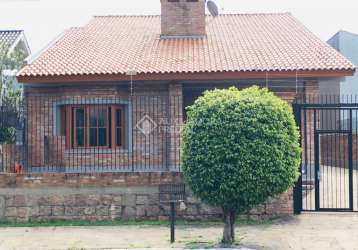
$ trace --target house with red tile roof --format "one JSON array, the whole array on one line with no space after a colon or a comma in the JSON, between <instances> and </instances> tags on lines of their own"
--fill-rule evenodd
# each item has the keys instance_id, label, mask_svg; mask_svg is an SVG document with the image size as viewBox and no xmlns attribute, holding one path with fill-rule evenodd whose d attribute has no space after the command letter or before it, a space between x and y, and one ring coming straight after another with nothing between
<instances>
[{"instance_id":1,"label":"house with red tile roof","mask_svg":"<svg viewBox=\"0 0 358 250\"><path fill-rule=\"evenodd\" d=\"M215 17L205 15L205 1L161 0L161 16L96 16L85 26L67 30L40 53L29 60L28 64L19 72L17 78L24 86L26 120L24 144L24 157L16 156L25 171L33 173L126 173L122 175L75 177L56 177L47 175L48 183L70 185L111 187L141 185L149 188L138 192L128 208L121 211L128 216L157 216L159 211L146 210L151 203L141 196L152 197L152 186L164 183L181 181L180 173L180 157L181 129L186 117L185 108L193 103L205 90L235 86L241 89L255 85L266 87L288 102L317 93L320 81L353 75L356 67L347 59L312 33L290 13L248 14L226 14ZM293 212L292 191L277 199L274 211L264 210L266 214L285 214ZM88 192L83 196L90 199ZM197 215L199 209L190 216ZM126 196L125 201L132 201Z\"/></svg>"}]
</instances>

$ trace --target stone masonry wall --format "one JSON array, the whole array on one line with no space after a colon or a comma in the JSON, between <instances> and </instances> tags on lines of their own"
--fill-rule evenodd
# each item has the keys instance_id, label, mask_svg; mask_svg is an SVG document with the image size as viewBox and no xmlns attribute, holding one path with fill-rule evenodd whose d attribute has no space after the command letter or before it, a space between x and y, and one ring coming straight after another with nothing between
<instances>
[{"instance_id":1,"label":"stone masonry wall","mask_svg":"<svg viewBox=\"0 0 358 250\"><path fill-rule=\"evenodd\" d=\"M12 174L0 175L0 221L40 221L58 219L75 219L102 220L125 219L165 219L168 215L169 207L159 203L158 185L168 183L183 183L182 174L178 173L120 173L108 174L50 174L18 175ZM293 201L292 192L290 191L275 198L269 199L267 203L252 210L250 214L242 217L253 219L284 216L293 214ZM210 207L200 202L189 195L186 201L187 210L178 212L179 216L192 219L221 217L221 209Z\"/></svg>"}]
</instances>

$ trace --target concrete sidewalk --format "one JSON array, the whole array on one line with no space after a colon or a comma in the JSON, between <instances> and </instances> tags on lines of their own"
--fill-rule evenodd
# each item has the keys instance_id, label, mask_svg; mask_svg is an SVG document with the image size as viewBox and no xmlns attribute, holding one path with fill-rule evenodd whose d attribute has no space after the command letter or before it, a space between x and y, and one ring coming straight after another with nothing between
<instances>
[{"instance_id":1,"label":"concrete sidewalk","mask_svg":"<svg viewBox=\"0 0 358 250\"><path fill-rule=\"evenodd\" d=\"M164 248L168 249L174 248L214 247L222 234L222 226L201 227L191 226L177 226L177 242L171 246L169 239L169 228L161 226L119 226L117 227L69 227L47 228L0 228L0 250L17 249L41 250L56 249L60 250L95 249ZM237 234L243 247L255 249L284 250L358 250L358 215L352 213L348 214L305 214L276 222L270 225L237 226Z\"/></svg>"}]
</instances>

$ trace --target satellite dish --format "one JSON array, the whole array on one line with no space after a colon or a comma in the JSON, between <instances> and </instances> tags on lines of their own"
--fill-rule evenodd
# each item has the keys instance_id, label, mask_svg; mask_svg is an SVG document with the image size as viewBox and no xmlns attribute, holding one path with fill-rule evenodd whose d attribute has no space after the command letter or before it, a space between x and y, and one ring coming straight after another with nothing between
<instances>
[{"instance_id":1,"label":"satellite dish","mask_svg":"<svg viewBox=\"0 0 358 250\"><path fill-rule=\"evenodd\" d=\"M217 4L212 0L207 0L207 7L210 13L213 17L217 17L219 14L219 10Z\"/></svg>"}]
</instances>

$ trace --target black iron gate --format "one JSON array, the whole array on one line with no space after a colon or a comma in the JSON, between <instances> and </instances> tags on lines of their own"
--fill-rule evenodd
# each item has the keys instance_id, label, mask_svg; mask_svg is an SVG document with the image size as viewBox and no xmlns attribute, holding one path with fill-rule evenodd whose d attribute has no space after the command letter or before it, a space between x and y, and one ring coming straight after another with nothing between
<instances>
[{"instance_id":1,"label":"black iron gate","mask_svg":"<svg viewBox=\"0 0 358 250\"><path fill-rule=\"evenodd\" d=\"M310 211L358 212L358 104L348 103L320 103L316 104L312 103L303 103L299 104L294 104L294 110L297 123L301 129L301 141L302 153L301 176L294 190L295 202L295 212Z\"/></svg>"}]
</instances>

